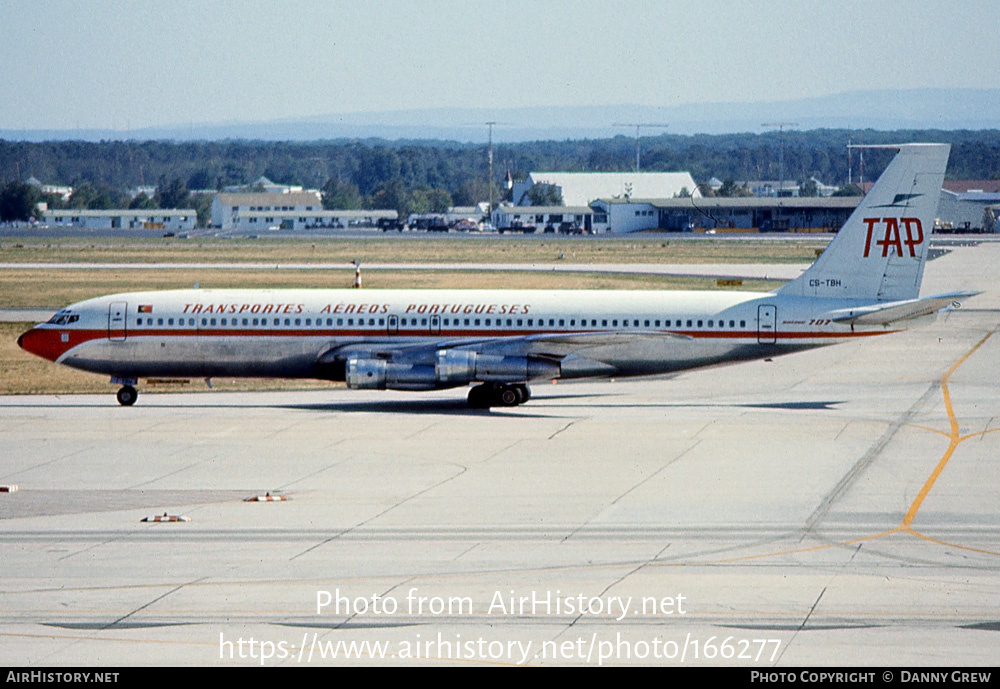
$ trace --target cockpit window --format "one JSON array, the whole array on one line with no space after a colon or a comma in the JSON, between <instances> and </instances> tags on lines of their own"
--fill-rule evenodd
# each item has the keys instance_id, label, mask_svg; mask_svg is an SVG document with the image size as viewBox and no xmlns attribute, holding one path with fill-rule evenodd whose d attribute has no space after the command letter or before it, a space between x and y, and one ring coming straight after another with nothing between
<instances>
[{"instance_id":1,"label":"cockpit window","mask_svg":"<svg viewBox=\"0 0 1000 689\"><path fill-rule=\"evenodd\" d=\"M74 323L79 320L79 314L74 314L56 313L48 322L49 324L64 325Z\"/></svg>"}]
</instances>

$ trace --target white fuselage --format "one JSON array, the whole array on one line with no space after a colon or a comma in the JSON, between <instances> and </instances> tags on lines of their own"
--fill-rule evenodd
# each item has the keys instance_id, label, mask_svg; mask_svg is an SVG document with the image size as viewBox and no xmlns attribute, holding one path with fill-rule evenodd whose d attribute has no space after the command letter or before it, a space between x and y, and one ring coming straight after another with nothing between
<instances>
[{"instance_id":1,"label":"white fuselage","mask_svg":"<svg viewBox=\"0 0 1000 689\"><path fill-rule=\"evenodd\" d=\"M853 328L820 317L823 313L857 305L857 301L791 297L772 293L665 291L400 290L185 290L118 294L78 303L56 314L79 316L70 323L49 322L35 329L49 332L48 358L73 367L124 378L242 376L334 378L321 362L326 353L433 351L437 343L471 348L488 341L492 347L533 337L559 345L559 338L595 336L582 355L609 368L563 366L558 376L633 375L668 372L729 360L751 359L891 331L884 327Z\"/></svg>"}]
</instances>

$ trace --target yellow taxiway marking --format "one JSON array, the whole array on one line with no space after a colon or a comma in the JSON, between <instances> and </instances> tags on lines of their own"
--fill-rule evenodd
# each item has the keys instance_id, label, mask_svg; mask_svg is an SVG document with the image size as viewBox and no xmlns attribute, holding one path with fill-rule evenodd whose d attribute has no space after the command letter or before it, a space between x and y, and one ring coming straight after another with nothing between
<instances>
[{"instance_id":1,"label":"yellow taxiway marking","mask_svg":"<svg viewBox=\"0 0 1000 689\"><path fill-rule=\"evenodd\" d=\"M904 533L936 544L984 554L1000 556L1000 552L952 543L930 537L911 528L923 503L961 442L1000 430L994 429L963 435L959 434L959 423L953 407L949 386L949 379L967 360L991 338L994 333L990 332L954 363L940 379L940 383L950 430L946 432L934 428L919 426L913 427L943 435L949 439L949 444L943 455L915 498L899 526L883 532L842 542L776 552L725 559L716 562L734 562L810 552L838 546L846 546L874 540L900 533Z\"/></svg>"}]
</instances>

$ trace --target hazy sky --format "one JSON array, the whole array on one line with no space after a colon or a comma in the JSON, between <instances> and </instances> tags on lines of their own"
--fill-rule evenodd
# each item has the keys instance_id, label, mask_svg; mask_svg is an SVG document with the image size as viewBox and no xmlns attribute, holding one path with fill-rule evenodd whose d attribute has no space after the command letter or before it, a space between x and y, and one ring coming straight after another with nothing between
<instances>
[{"instance_id":1,"label":"hazy sky","mask_svg":"<svg viewBox=\"0 0 1000 689\"><path fill-rule=\"evenodd\" d=\"M688 103L775 101L861 89L941 87L1000 87L1000 3L993 0L825 1L678 0L552 1L395 0L378 2L318 0L141 0L0 0L0 128L109 128L125 130L155 125L264 120L335 113L463 106L490 108L525 106L606 104L677 105Z\"/></svg>"}]
</instances>

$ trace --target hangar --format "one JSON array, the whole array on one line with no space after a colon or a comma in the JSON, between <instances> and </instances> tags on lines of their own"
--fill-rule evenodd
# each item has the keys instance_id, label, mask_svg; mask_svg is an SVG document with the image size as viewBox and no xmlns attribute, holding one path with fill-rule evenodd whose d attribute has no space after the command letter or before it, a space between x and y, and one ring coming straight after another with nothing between
<instances>
[{"instance_id":1,"label":"hangar","mask_svg":"<svg viewBox=\"0 0 1000 689\"><path fill-rule=\"evenodd\" d=\"M596 199L607 198L668 198L689 194L700 195L695 182L689 172L531 172L525 180L512 182L512 201L517 206L533 205L528 193L537 184L551 185L558 190L563 205L570 206L586 206Z\"/></svg>"}]
</instances>

